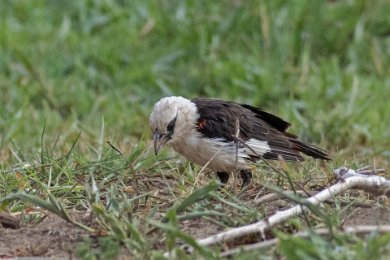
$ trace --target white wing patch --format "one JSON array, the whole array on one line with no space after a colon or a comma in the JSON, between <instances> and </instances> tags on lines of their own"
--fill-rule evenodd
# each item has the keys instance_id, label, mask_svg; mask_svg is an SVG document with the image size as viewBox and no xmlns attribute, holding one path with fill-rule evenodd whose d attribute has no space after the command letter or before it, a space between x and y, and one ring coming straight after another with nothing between
<instances>
[{"instance_id":1,"label":"white wing patch","mask_svg":"<svg viewBox=\"0 0 390 260\"><path fill-rule=\"evenodd\" d=\"M199 133L194 131L194 132L178 142L170 143L173 149L191 161L202 166L207 165L208 168L214 171L223 171L230 172L236 169L248 169L250 166L250 156L261 156L271 150L271 149L266 141L262 141L255 139L251 139L245 143L248 146L252 148L250 149L245 146L241 146L238 150L237 158L236 155L236 142L226 142L222 139L214 138L216 139L202 138Z\"/></svg>"},{"instance_id":2,"label":"white wing patch","mask_svg":"<svg viewBox=\"0 0 390 260\"><path fill-rule=\"evenodd\" d=\"M248 148L249 147L244 148L246 153L249 155L254 156L261 156L270 151L271 151L271 149L267 141L261 141L253 138L248 141L244 143L251 148L251 149ZM251 150L252 149L253 149L253 151ZM257 153L254 153L255 152Z\"/></svg>"}]
</instances>

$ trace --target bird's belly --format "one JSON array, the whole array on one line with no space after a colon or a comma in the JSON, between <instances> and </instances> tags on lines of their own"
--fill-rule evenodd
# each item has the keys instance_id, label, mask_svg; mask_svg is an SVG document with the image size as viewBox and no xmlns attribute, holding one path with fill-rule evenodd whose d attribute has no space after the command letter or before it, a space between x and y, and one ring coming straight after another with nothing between
<instances>
[{"instance_id":1,"label":"bird's belly","mask_svg":"<svg viewBox=\"0 0 390 260\"><path fill-rule=\"evenodd\" d=\"M185 157L189 160L199 165L203 166L208 165L205 167L213 171L223 171L230 172L236 169L245 169L249 168L247 155L242 153L240 149L237 154L235 144L232 142L228 143L222 141L218 139L194 138L189 137L187 140L176 144L172 144L173 149Z\"/></svg>"}]
</instances>

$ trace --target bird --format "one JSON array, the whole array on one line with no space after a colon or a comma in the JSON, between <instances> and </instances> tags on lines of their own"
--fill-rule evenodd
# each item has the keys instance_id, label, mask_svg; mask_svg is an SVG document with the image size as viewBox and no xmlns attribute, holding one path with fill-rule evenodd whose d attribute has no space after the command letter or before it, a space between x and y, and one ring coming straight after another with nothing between
<instances>
[{"instance_id":1,"label":"bird","mask_svg":"<svg viewBox=\"0 0 390 260\"><path fill-rule=\"evenodd\" d=\"M162 97L154 106L149 118L149 122L153 136L154 151L156 156L163 146L167 145L190 161L215 172L222 186L229 182L229 177L232 172L238 171L242 181L241 190L251 182L252 176L251 165L260 160L277 160L281 158L286 161L304 161L302 154L316 159L331 160L328 152L311 144L299 140L297 136L286 131L291 125L281 118L258 107L219 99L200 97L191 100L180 96Z\"/></svg>"}]
</instances>

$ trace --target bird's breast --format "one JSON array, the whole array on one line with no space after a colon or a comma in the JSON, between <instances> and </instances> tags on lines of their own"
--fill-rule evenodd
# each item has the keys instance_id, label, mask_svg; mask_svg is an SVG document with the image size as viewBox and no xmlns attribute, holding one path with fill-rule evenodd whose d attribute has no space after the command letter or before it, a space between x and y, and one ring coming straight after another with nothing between
<instances>
[{"instance_id":1,"label":"bird's breast","mask_svg":"<svg viewBox=\"0 0 390 260\"><path fill-rule=\"evenodd\" d=\"M247 154L242 149L238 149L238 153L234 142L226 142L221 139L212 139L203 137L196 133L186 137L181 139L181 140L171 144L172 148L177 152L191 161L202 166L208 165L206 167L213 171L223 171L230 172L236 169L245 169L249 168L248 162L249 158Z\"/></svg>"}]
</instances>

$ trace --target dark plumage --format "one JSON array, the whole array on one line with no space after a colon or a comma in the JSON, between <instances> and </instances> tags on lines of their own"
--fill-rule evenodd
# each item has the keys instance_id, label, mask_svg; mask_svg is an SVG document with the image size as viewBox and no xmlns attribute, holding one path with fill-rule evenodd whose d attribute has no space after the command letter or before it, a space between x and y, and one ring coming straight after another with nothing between
<instances>
[{"instance_id":1,"label":"dark plumage","mask_svg":"<svg viewBox=\"0 0 390 260\"><path fill-rule=\"evenodd\" d=\"M205 98L196 98L191 101L197 105L199 115L198 122L202 122L202 127L198 127L198 131L208 138L222 138L228 142L234 141L234 136L236 132L236 119L239 119L240 133L240 138L245 141L254 138L261 141L267 141L272 150L261 156L265 159L277 159L280 154L286 161L301 161L305 159L299 154L301 152L314 158L328 160L330 159L326 151L298 140L296 136L286 131L290 124L282 119L259 108L244 104L239 104L234 102ZM253 160L259 159L259 157L253 156Z\"/></svg>"}]
</instances>

